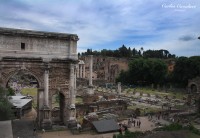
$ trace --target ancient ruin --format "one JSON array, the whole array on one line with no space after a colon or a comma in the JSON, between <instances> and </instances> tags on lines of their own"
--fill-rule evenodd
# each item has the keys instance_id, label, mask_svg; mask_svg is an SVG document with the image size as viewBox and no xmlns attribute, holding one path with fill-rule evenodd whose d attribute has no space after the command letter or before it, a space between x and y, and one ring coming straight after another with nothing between
<instances>
[{"instance_id":1,"label":"ancient ruin","mask_svg":"<svg viewBox=\"0 0 200 138\"><path fill-rule=\"evenodd\" d=\"M188 89L189 93L199 93L200 91L200 77L195 77L197 78L190 79L188 82Z\"/></svg>"},{"instance_id":2,"label":"ancient ruin","mask_svg":"<svg viewBox=\"0 0 200 138\"><path fill-rule=\"evenodd\" d=\"M52 97L55 93L59 93L60 101L60 119L65 125L71 119L75 119L76 109L75 111L76 72L76 67L78 62L77 49L77 42L79 39L76 34L70 34L47 32L37 31L17 29L4 28L0 28L0 83L2 87L7 87L8 82L11 77L19 72L25 72L35 77L38 82L37 105L37 120L38 124L41 128L50 129L52 125L52 117L51 113L52 105L51 106Z\"/></svg>"},{"instance_id":3,"label":"ancient ruin","mask_svg":"<svg viewBox=\"0 0 200 138\"><path fill-rule=\"evenodd\" d=\"M116 78L119 74L121 70L128 70L128 59L122 58L105 57L101 56L93 56L93 71L92 75L94 80L105 80L106 82L110 82L115 83L115 80ZM80 59L81 61L85 61L84 62L85 78L89 78L90 76L90 60L90 56L81 56Z\"/></svg>"}]
</instances>

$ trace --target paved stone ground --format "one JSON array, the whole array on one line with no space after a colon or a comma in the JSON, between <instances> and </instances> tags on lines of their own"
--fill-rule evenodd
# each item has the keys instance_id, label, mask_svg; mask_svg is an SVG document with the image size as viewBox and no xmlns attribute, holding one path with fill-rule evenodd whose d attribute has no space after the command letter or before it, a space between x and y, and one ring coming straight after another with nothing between
<instances>
[{"instance_id":1,"label":"paved stone ground","mask_svg":"<svg viewBox=\"0 0 200 138\"><path fill-rule=\"evenodd\" d=\"M13 138L12 134L12 130L11 121L9 120L7 121L0 121L0 138Z\"/></svg>"},{"instance_id":2,"label":"paved stone ground","mask_svg":"<svg viewBox=\"0 0 200 138\"><path fill-rule=\"evenodd\" d=\"M36 134L33 133L34 123L32 119L22 119L20 120L13 120L12 124L13 134L13 138L42 138Z\"/></svg>"},{"instance_id":3,"label":"paved stone ground","mask_svg":"<svg viewBox=\"0 0 200 138\"><path fill-rule=\"evenodd\" d=\"M43 138L67 138L65 137L74 138L113 138L114 133L115 134L118 134L118 132L102 134L97 134L93 132L82 133L74 135L69 131L68 130L66 131L49 132L42 133L44 134L40 133L39 132L39 136L41 136ZM139 129L139 127L134 127L128 128L129 130L133 132L134 131L149 131L155 128L156 127L154 122L149 120L148 121L148 117L139 117L135 120L140 120L142 123ZM127 125L127 120L123 121L120 123L126 123ZM162 122L165 120L160 119L162 120L158 120Z\"/></svg>"}]
</instances>

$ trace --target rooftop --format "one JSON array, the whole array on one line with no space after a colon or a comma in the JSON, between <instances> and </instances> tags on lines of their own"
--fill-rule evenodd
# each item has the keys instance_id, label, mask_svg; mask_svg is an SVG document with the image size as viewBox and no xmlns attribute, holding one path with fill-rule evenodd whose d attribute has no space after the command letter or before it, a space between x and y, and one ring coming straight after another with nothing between
<instances>
[{"instance_id":1,"label":"rooftop","mask_svg":"<svg viewBox=\"0 0 200 138\"><path fill-rule=\"evenodd\" d=\"M62 33L52 32L37 31L33 30L18 29L10 28L4 28L0 27L0 34L7 35L18 36L22 36L37 37L52 38L67 39L71 39L73 36L73 40L75 38L77 40L78 40L78 36L75 34Z\"/></svg>"},{"instance_id":2,"label":"rooftop","mask_svg":"<svg viewBox=\"0 0 200 138\"><path fill-rule=\"evenodd\" d=\"M26 96L11 96L7 99L9 99L9 102L13 104L13 106L15 106L17 108L21 108L31 101L33 100L31 99L26 99L25 100Z\"/></svg>"}]
</instances>

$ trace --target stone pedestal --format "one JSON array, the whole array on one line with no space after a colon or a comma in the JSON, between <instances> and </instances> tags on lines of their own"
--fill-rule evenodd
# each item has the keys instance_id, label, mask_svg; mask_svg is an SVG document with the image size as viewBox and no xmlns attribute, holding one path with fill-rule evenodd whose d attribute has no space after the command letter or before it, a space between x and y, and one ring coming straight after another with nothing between
<instances>
[{"instance_id":1,"label":"stone pedestal","mask_svg":"<svg viewBox=\"0 0 200 138\"><path fill-rule=\"evenodd\" d=\"M94 95L94 87L93 86L89 86L88 89L88 94L92 95L93 93Z\"/></svg>"},{"instance_id":2,"label":"stone pedestal","mask_svg":"<svg viewBox=\"0 0 200 138\"><path fill-rule=\"evenodd\" d=\"M41 111L43 115L42 117L44 118L42 118L41 127L43 129L48 130L52 129L52 122L50 118L50 111L49 107L45 106L41 109Z\"/></svg>"}]
</instances>

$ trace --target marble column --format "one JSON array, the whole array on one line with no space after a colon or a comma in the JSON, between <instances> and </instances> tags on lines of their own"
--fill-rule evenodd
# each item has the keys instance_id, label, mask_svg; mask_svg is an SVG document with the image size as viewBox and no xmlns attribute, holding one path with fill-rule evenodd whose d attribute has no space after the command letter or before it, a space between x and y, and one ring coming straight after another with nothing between
<instances>
[{"instance_id":1,"label":"marble column","mask_svg":"<svg viewBox=\"0 0 200 138\"><path fill-rule=\"evenodd\" d=\"M75 91L76 86L74 85L76 85L75 80L76 82L75 75L76 71L75 70L75 66L74 64L70 64L70 82L69 86L70 90L69 88L70 94L70 102L68 106L69 106L69 116L68 120L76 120L76 113L75 100L76 96L75 93L76 89Z\"/></svg>"},{"instance_id":2,"label":"marble column","mask_svg":"<svg viewBox=\"0 0 200 138\"><path fill-rule=\"evenodd\" d=\"M76 71L77 75L77 78L79 78L79 63L77 66L77 73Z\"/></svg>"},{"instance_id":3,"label":"marble column","mask_svg":"<svg viewBox=\"0 0 200 138\"><path fill-rule=\"evenodd\" d=\"M90 59L89 72L89 83L88 94L92 95L93 93L94 95L93 85L92 80L93 66L93 55L90 55Z\"/></svg>"},{"instance_id":4,"label":"marble column","mask_svg":"<svg viewBox=\"0 0 200 138\"><path fill-rule=\"evenodd\" d=\"M44 73L44 92L43 94L44 98L43 96L44 100L43 106L40 110L40 113L42 113L42 121L40 127L46 129L52 129L52 124L50 111L49 104L49 65L46 65L46 67Z\"/></svg>"},{"instance_id":5,"label":"marble column","mask_svg":"<svg viewBox=\"0 0 200 138\"><path fill-rule=\"evenodd\" d=\"M92 78L93 68L93 55L90 55L90 60L89 73L89 86L93 86L92 82Z\"/></svg>"},{"instance_id":6,"label":"marble column","mask_svg":"<svg viewBox=\"0 0 200 138\"><path fill-rule=\"evenodd\" d=\"M121 92L121 82L118 82L118 93L120 96Z\"/></svg>"},{"instance_id":7,"label":"marble column","mask_svg":"<svg viewBox=\"0 0 200 138\"><path fill-rule=\"evenodd\" d=\"M85 78L85 63L83 66L83 78Z\"/></svg>"},{"instance_id":8,"label":"marble column","mask_svg":"<svg viewBox=\"0 0 200 138\"><path fill-rule=\"evenodd\" d=\"M47 69L45 69L44 78L44 105L48 107L49 107L49 70Z\"/></svg>"},{"instance_id":9,"label":"marble column","mask_svg":"<svg viewBox=\"0 0 200 138\"><path fill-rule=\"evenodd\" d=\"M74 96L75 98L74 91L74 86L75 82L74 84L75 78L74 72L75 74L74 68L74 64L70 64L70 102L71 104L75 104L75 100Z\"/></svg>"},{"instance_id":10,"label":"marble column","mask_svg":"<svg viewBox=\"0 0 200 138\"><path fill-rule=\"evenodd\" d=\"M74 73L74 94L76 99L76 94L77 90L76 92L76 86L77 74L77 68L75 66Z\"/></svg>"},{"instance_id":11,"label":"marble column","mask_svg":"<svg viewBox=\"0 0 200 138\"><path fill-rule=\"evenodd\" d=\"M80 65L80 78L82 78L82 74L83 70L82 72L83 68L81 63Z\"/></svg>"}]
</instances>

